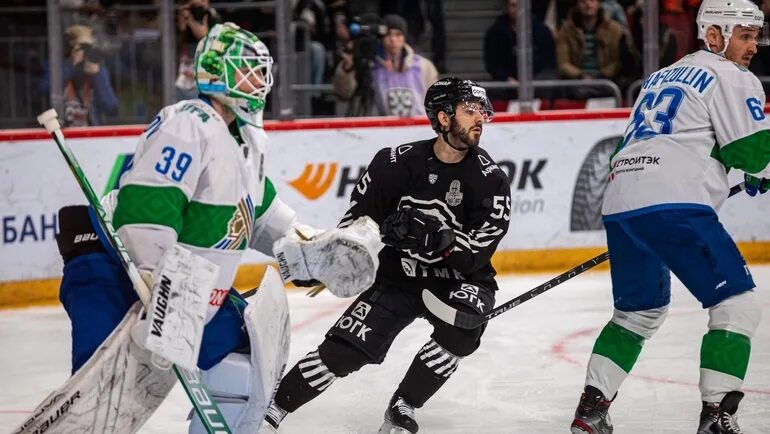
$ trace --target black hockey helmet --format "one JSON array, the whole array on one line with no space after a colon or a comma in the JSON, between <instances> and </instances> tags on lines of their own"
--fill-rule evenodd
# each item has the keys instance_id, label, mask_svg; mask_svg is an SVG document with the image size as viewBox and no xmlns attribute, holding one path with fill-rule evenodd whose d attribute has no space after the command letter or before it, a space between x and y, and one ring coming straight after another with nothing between
<instances>
[{"instance_id":1,"label":"black hockey helmet","mask_svg":"<svg viewBox=\"0 0 770 434\"><path fill-rule=\"evenodd\" d=\"M443 110L450 117L455 116L455 107L457 103L464 101L476 101L480 103L485 122L490 122L494 115L494 111L487 97L485 89L472 80L463 80L457 77L451 76L440 80L431 85L427 90L424 103L425 111L431 123L432 128L436 131L440 131L441 124L438 120L438 113Z\"/></svg>"}]
</instances>

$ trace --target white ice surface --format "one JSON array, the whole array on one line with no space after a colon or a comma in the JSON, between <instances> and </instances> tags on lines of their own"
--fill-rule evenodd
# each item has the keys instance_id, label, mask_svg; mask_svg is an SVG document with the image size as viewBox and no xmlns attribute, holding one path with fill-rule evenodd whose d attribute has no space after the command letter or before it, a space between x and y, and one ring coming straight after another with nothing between
<instances>
[{"instance_id":1,"label":"white ice surface","mask_svg":"<svg viewBox=\"0 0 770 434\"><path fill-rule=\"evenodd\" d=\"M566 433L583 386L585 365L598 332L611 316L610 280L606 271L582 275L492 320L477 352L463 360L450 381L417 413L421 433L500 433L543 434ZM643 434L694 433L700 407L698 384L699 343L706 330L707 314L676 280L670 315L656 336L646 344L639 361L610 409L617 434ZM0 311L0 433L11 432L53 388L63 383L69 375L69 323L62 307ZM336 383L322 395L286 418L281 427L281 433L377 433L386 404L418 349L429 339L430 325L418 319L397 338L384 364L369 366ZM739 409L739 422L748 434L770 433L770 267L752 267L765 317L755 337L745 386L746 396ZM321 342L323 335L350 301L337 299L327 293L312 299L294 291L289 294L293 328L290 366ZM186 416L191 406L179 385L140 432L149 434L186 433ZM497 304L508 300L552 276L501 276Z\"/></svg>"}]
</instances>

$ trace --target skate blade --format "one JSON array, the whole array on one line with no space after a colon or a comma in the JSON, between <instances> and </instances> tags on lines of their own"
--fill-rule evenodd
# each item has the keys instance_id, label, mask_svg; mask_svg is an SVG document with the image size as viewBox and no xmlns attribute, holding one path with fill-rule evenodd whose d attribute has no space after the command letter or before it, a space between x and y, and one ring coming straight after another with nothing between
<instances>
[{"instance_id":1,"label":"skate blade","mask_svg":"<svg viewBox=\"0 0 770 434\"><path fill-rule=\"evenodd\" d=\"M378 431L378 434L412 434L411 432L401 427L395 426L389 422L385 421Z\"/></svg>"},{"instance_id":2,"label":"skate blade","mask_svg":"<svg viewBox=\"0 0 770 434\"><path fill-rule=\"evenodd\" d=\"M593 434L593 430L581 421L576 419L571 425L571 429L570 430L571 434Z\"/></svg>"}]
</instances>

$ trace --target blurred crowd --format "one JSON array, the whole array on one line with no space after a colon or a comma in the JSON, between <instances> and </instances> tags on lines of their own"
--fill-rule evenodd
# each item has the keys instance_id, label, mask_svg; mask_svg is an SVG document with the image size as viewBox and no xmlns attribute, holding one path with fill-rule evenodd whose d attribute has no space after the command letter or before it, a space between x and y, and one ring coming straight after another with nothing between
<instances>
[{"instance_id":1,"label":"blurred crowd","mask_svg":"<svg viewBox=\"0 0 770 434\"><path fill-rule=\"evenodd\" d=\"M313 93L311 114L317 116L348 115L380 115L409 116L422 114L426 86L445 74L463 74L450 68L452 62L447 57L448 45L463 43L461 32L447 32L445 10L447 3L471 0L291 0L292 48L297 54L295 84L332 85L333 93ZM66 123L73 126L146 121L162 104L160 32L158 0L60 0L62 30L62 81ZM531 0L531 38L534 80L611 80L623 94L642 78L643 26L644 0ZM47 45L46 0L7 0L2 8L6 13L0 14L0 42L10 55L0 61L0 79L11 83L13 91L9 98L13 107L26 109L29 115L49 104L50 72ZM255 32L275 52L275 2L177 0L175 6L177 77L174 84L177 100L196 96L192 65L196 44L214 23L230 21ZM472 46L488 75L469 78L516 84L518 79L517 27L519 0L484 1L493 8L477 48ZM659 66L666 66L699 47L694 21L701 0L659 0ZM607 89L588 84L584 86L535 90L539 99L582 101L610 96ZM757 76L770 76L770 56L761 50L751 65ZM506 102L517 98L515 86L492 93L504 111ZM0 109L0 127L8 127L6 109ZM766 14L770 13L770 0L756 0Z\"/></svg>"}]
</instances>

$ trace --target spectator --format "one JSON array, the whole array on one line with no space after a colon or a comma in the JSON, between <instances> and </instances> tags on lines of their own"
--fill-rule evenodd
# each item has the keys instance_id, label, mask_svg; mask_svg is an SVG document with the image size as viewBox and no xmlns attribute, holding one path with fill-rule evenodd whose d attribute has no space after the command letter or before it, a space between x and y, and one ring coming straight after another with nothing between
<instances>
[{"instance_id":1,"label":"spectator","mask_svg":"<svg viewBox=\"0 0 770 434\"><path fill-rule=\"evenodd\" d=\"M517 48L517 34L516 25L518 0L506 0L507 7L505 12L497 17L492 25L487 29L484 40L484 60L486 69L494 81L507 81L516 84L518 73ZM534 79L548 79L557 78L556 65L555 42L551 30L532 13L532 50L533 72Z\"/></svg>"},{"instance_id":2,"label":"spectator","mask_svg":"<svg viewBox=\"0 0 770 434\"><path fill-rule=\"evenodd\" d=\"M178 74L175 84L175 95L177 101L196 98L198 94L194 73L194 66L195 50L199 40L206 36L211 26L219 23L219 18L216 12L209 4L209 0L185 0L177 14L177 49L179 60Z\"/></svg>"},{"instance_id":3,"label":"spectator","mask_svg":"<svg viewBox=\"0 0 770 434\"><path fill-rule=\"evenodd\" d=\"M405 18L409 31L406 37L407 43L414 47L420 42L425 30L425 19L429 20L431 27L431 50L433 54L432 61L440 73L446 72L446 33L443 6L443 0L410 1L406 0L380 0L379 12L383 16L395 14Z\"/></svg>"},{"instance_id":4,"label":"spectator","mask_svg":"<svg viewBox=\"0 0 770 434\"><path fill-rule=\"evenodd\" d=\"M606 17L604 12L601 8L598 0L578 0L576 6L572 9L559 29L557 37L557 58L559 73L566 79L608 79L618 82L621 77L621 49L628 49L628 38L620 24ZM587 98L601 95L594 89L578 92L577 98Z\"/></svg>"},{"instance_id":5,"label":"spectator","mask_svg":"<svg viewBox=\"0 0 770 434\"><path fill-rule=\"evenodd\" d=\"M319 0L299 0L295 6L293 20L304 25L304 28L298 32L297 39L295 45L298 51L308 51L310 59L309 79L308 82L312 84L319 84L323 83L327 65L326 58L327 49L333 41L330 29L326 25L326 14L324 1ZM299 36L305 31L308 32L309 46L304 47L304 38Z\"/></svg>"},{"instance_id":6,"label":"spectator","mask_svg":"<svg viewBox=\"0 0 770 434\"><path fill-rule=\"evenodd\" d=\"M624 30L628 30L628 25L626 13L624 7L616 0L601 0L601 6L604 10L607 17L618 22Z\"/></svg>"},{"instance_id":7,"label":"spectator","mask_svg":"<svg viewBox=\"0 0 770 434\"><path fill-rule=\"evenodd\" d=\"M377 42L370 72L362 72L369 76L362 76L361 68L356 68L356 63L367 65L366 59L355 59L351 53L344 54L335 71L333 82L335 91L340 98L351 99L351 107L358 105L358 111L352 110L349 115L382 115L409 116L424 115L423 98L428 87L437 80L438 73L432 62L416 53L405 41L407 25L404 19L397 15L389 15L384 18L384 26L386 30ZM371 89L367 89L367 80L371 81Z\"/></svg>"},{"instance_id":8,"label":"spectator","mask_svg":"<svg viewBox=\"0 0 770 434\"><path fill-rule=\"evenodd\" d=\"M701 0L660 0L660 16L659 20L661 24L667 26L673 33L676 38L676 43L677 51L675 57L678 59L696 50L697 48L697 38L696 29L693 25L695 15L700 5Z\"/></svg>"},{"instance_id":9,"label":"spectator","mask_svg":"<svg viewBox=\"0 0 770 434\"><path fill-rule=\"evenodd\" d=\"M108 69L103 62L103 55L96 45L92 29L83 25L74 25L67 28L65 32L65 38L68 50L67 57L63 63L63 75L65 107L64 116L65 126L77 126L100 125L105 123L105 115L111 115L117 113L118 101L110 81ZM50 68L46 66L41 86L42 93L48 94L50 89Z\"/></svg>"}]
</instances>

